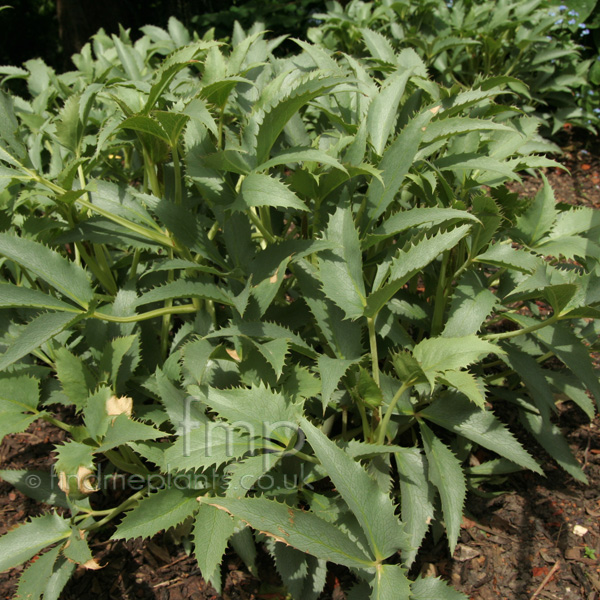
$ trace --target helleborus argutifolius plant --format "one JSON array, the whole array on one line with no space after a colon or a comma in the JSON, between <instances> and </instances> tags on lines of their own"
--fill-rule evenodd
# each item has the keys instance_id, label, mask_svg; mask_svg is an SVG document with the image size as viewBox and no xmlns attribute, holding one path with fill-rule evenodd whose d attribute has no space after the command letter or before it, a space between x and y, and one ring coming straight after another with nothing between
<instances>
[{"instance_id":1,"label":"helleborus argutifolius plant","mask_svg":"<svg viewBox=\"0 0 600 600\"><path fill-rule=\"evenodd\" d=\"M113 539L147 538L170 528L192 543L203 576L221 589L220 564L228 543L253 570L257 543L265 543L292 598L316 600L324 586L327 561L350 568L358 582L349 597L386 600L464 597L439 580L406 577L432 522L444 525L451 552L457 543L466 492L497 472L543 471L493 411L499 402L512 406L535 440L572 476L585 482L585 475L551 420L558 394L572 399L591 419L600 386L588 354L598 347L600 216L590 209L556 205L548 182L534 199L517 198L503 186L524 170L556 164L543 154L554 149L537 134L537 121L495 101L509 80L491 79L470 90L448 89L431 81L420 57L411 49L359 58L300 41L298 54L279 59L271 54L281 39L267 40L258 26L246 33L236 26L231 46L192 37L173 20L167 33L151 26L138 41L100 33L73 59L77 70L59 75L37 60L16 73L29 87L27 100L3 91L0 125L1 275L0 436L21 431L40 418L68 431L68 440L56 447L55 474L5 470L0 475L23 492L58 508L19 526L0 539L0 566L6 571L49 548L24 570L17 594L55 599L77 565L95 565L88 541L102 527L113 527ZM98 510L95 489L109 495L116 480L130 492L108 509ZM471 450L483 446L492 458L477 467L467 467ZM76 422L60 421L60 405L74 407ZM561 361L563 369L548 368L549 359Z\"/></svg>"}]
</instances>

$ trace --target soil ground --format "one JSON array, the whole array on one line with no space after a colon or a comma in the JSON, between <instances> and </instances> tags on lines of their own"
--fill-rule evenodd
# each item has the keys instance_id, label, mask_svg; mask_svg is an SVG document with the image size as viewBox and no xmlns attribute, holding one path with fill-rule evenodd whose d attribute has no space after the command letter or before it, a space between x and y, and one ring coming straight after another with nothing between
<instances>
[{"instance_id":1,"label":"soil ground","mask_svg":"<svg viewBox=\"0 0 600 600\"><path fill-rule=\"evenodd\" d=\"M566 435L589 480L589 485L580 484L556 466L542 450L532 446L531 438L526 439L529 449L544 467L546 478L525 471L512 477L494 490L505 492L490 498L470 495L459 544L453 557L449 556L444 538L426 543L417 570L430 575L440 575L474 600L600 600L600 417L589 423L577 407L565 402L559 405L558 425ZM105 568L95 571L78 570L61 595L61 600L122 600L139 599L162 600L282 600L286 598L272 564L266 555L259 556L259 573L251 574L233 553L226 554L223 592L221 596L203 580L193 557L166 535L159 535L151 541L112 541L109 531L97 538L91 547L95 558ZM555 191L557 201L600 208L600 151L593 138L576 139L567 132L561 143L565 153L559 160L571 173L558 169L547 169L546 174ZM7 436L0 446L0 468L49 470L53 461L51 451L63 438L63 432L38 420L23 434ZM29 499L5 482L0 482L0 535L28 518L42 513L47 507ZM345 570L333 570L320 600L344 600L352 579ZM0 599L13 598L22 566L0 575ZM525 177L522 182L509 185L517 193L534 194L542 183L533 177Z\"/></svg>"}]
</instances>

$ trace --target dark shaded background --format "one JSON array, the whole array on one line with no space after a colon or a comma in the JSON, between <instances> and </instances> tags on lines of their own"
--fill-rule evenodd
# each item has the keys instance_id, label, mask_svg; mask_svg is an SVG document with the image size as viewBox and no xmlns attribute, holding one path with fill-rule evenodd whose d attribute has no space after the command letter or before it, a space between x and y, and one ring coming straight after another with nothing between
<instances>
[{"instance_id":1,"label":"dark shaded background","mask_svg":"<svg viewBox=\"0 0 600 600\"><path fill-rule=\"evenodd\" d=\"M149 23L165 28L170 16L175 16L189 28L203 32L214 25L217 37L222 38L230 35L235 19L247 28L257 20L263 21L267 28L278 33L285 32L295 37L303 37L308 26L311 13L325 10L325 0L306 0L288 1L266 0L0 0L0 7L6 5L12 7L0 11L0 64L20 65L28 59L40 57L60 72L72 68L70 60L72 54L79 51L85 42L101 27L109 33L118 33L118 23L132 30L132 38L138 37L138 28Z\"/></svg>"}]
</instances>

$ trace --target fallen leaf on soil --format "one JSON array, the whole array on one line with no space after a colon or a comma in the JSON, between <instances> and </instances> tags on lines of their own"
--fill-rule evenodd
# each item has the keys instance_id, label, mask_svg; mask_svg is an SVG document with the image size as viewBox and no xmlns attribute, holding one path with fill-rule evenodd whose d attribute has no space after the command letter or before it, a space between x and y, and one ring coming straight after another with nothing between
<instances>
[{"instance_id":1,"label":"fallen leaf on soil","mask_svg":"<svg viewBox=\"0 0 600 600\"><path fill-rule=\"evenodd\" d=\"M460 562L465 562L474 559L480 555L479 551L473 548L463 544L457 544L453 558Z\"/></svg>"}]
</instances>

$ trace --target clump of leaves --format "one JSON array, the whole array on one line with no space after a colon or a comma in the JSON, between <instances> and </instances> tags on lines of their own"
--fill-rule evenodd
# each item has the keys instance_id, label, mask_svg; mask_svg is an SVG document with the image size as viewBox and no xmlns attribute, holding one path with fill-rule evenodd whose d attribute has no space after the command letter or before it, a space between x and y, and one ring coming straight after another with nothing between
<instances>
[{"instance_id":1,"label":"clump of leaves","mask_svg":"<svg viewBox=\"0 0 600 600\"><path fill-rule=\"evenodd\" d=\"M515 0L499 3L488 0L426 0L418 3L411 0L366 2L353 0L344 6L334 0L327 3L328 11L314 16L321 22L307 32L311 40L332 49L342 49L363 56L371 55L384 64L401 48L410 47L416 50L436 79L446 86L459 85L469 87L476 85L484 78L501 75L514 77L508 84L509 91L517 95L518 104L522 110L541 119L552 136L567 122L594 131L599 117L593 109L596 105L593 89L597 87L598 69L595 58L584 60L581 56L581 32L586 20L595 3L571 3L580 13L563 4L549 5L541 0L526 2Z\"/></svg>"},{"instance_id":2,"label":"clump of leaves","mask_svg":"<svg viewBox=\"0 0 600 600\"><path fill-rule=\"evenodd\" d=\"M100 528L113 527L113 539L147 538L170 528L192 543L203 576L221 589L220 562L228 543L253 570L257 543L264 543L293 598L316 599L324 585L327 560L345 566L356 575L355 598L462 598L439 579L406 577L431 524L445 527L451 552L457 544L465 494L488 477L523 469L543 471L494 412L496 405L507 405L554 460L580 481L586 477L552 420L557 398L569 397L591 418L600 386L588 354L598 347L600 219L595 211L556 204L548 182L534 199L518 199L503 186L522 171L556 164L542 154L553 148L536 134L537 121L494 102L511 79L493 78L466 92L434 84L414 50L389 51L384 65L375 53L361 59L298 40L299 54L276 60L271 53L280 40L268 41L260 30L235 29L231 49L213 40L192 40L174 19L167 31L147 27L141 40L100 34L75 59L76 71L57 76L39 60L11 73L27 82L30 100L1 93L0 141L2 376L0 436L21 431L40 418L68 431L69 441L57 446L54 474L4 470L0 475L26 493L57 508L0 537L0 568L7 570L48 549L22 573L18 596L55 598L77 565L97 567L88 542ZM125 482L126 498L99 509L98 499L115 481ZM468 466L470 452L480 447L486 450L484 463ZM60 405L74 407L75 422L59 420Z\"/></svg>"}]
</instances>

